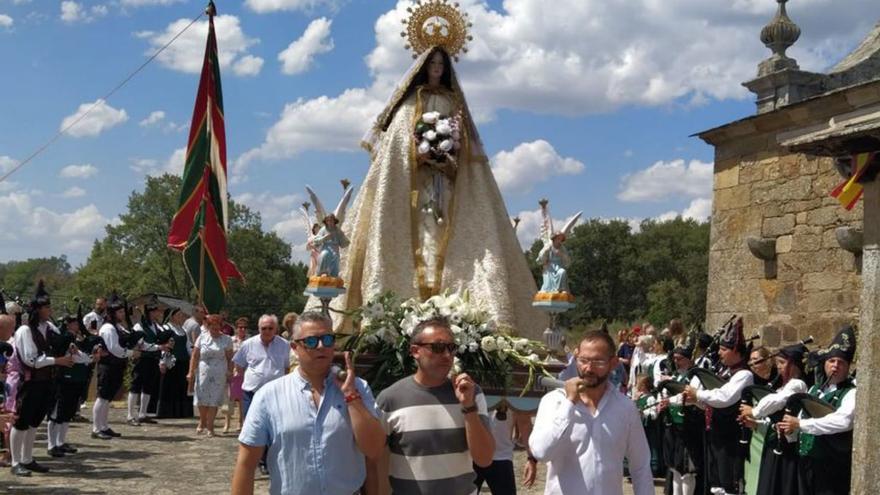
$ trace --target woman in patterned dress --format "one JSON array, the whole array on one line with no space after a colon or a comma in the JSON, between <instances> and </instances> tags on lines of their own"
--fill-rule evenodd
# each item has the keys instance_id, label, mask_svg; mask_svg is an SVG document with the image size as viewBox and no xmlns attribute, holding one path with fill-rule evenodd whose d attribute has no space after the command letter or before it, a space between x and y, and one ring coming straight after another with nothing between
<instances>
[{"instance_id":1,"label":"woman in patterned dress","mask_svg":"<svg viewBox=\"0 0 880 495\"><path fill-rule=\"evenodd\" d=\"M190 371L187 377L190 391L194 391L195 403L199 411L199 424L195 433L199 434L206 430L208 437L214 437L214 422L219 407L225 402L227 391L227 384L231 378L232 370L231 360L233 353L233 346L232 339L223 333L223 322L220 315L207 315L205 319L205 325L208 331L199 335L194 346L190 364Z\"/></svg>"}]
</instances>

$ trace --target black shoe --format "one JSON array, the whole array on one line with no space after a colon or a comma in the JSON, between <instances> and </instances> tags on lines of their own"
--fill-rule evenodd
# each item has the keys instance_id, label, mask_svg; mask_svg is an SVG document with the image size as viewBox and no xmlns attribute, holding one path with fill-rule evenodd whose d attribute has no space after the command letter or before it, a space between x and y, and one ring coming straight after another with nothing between
<instances>
[{"instance_id":1,"label":"black shoe","mask_svg":"<svg viewBox=\"0 0 880 495\"><path fill-rule=\"evenodd\" d=\"M140 423L151 424L158 424L158 423L155 419L148 417L143 417L145 418L140 418L139 421Z\"/></svg>"},{"instance_id":2,"label":"black shoe","mask_svg":"<svg viewBox=\"0 0 880 495\"><path fill-rule=\"evenodd\" d=\"M109 428L103 430L103 433L115 438L121 437L122 435L116 432Z\"/></svg>"},{"instance_id":3,"label":"black shoe","mask_svg":"<svg viewBox=\"0 0 880 495\"><path fill-rule=\"evenodd\" d=\"M129 425L134 426L140 426L141 424L139 420L135 419L128 419L127 422Z\"/></svg>"},{"instance_id":4,"label":"black shoe","mask_svg":"<svg viewBox=\"0 0 880 495\"><path fill-rule=\"evenodd\" d=\"M11 473L16 476L27 477L31 477L31 471L26 468L20 464L18 464L11 467Z\"/></svg>"},{"instance_id":5,"label":"black shoe","mask_svg":"<svg viewBox=\"0 0 880 495\"><path fill-rule=\"evenodd\" d=\"M42 473L48 473L50 469L38 464L35 460L23 465L26 469L33 472Z\"/></svg>"},{"instance_id":6,"label":"black shoe","mask_svg":"<svg viewBox=\"0 0 880 495\"><path fill-rule=\"evenodd\" d=\"M66 454L73 454L78 452L78 449L74 447L67 443L65 443L60 446L56 448L58 448L63 452Z\"/></svg>"},{"instance_id":7,"label":"black shoe","mask_svg":"<svg viewBox=\"0 0 880 495\"><path fill-rule=\"evenodd\" d=\"M97 432L92 431L94 432L91 433L91 437L96 439L109 440L113 438L113 437L103 431Z\"/></svg>"},{"instance_id":8,"label":"black shoe","mask_svg":"<svg viewBox=\"0 0 880 495\"><path fill-rule=\"evenodd\" d=\"M54 458L64 457L65 453L61 448L57 446L47 450L48 454L48 455Z\"/></svg>"}]
</instances>

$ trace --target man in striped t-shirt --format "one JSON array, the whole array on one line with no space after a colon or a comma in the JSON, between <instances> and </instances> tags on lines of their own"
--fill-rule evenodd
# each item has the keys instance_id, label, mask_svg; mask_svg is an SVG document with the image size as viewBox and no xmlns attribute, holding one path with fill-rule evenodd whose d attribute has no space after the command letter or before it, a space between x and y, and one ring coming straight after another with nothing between
<instances>
[{"instance_id":1,"label":"man in striped t-shirt","mask_svg":"<svg viewBox=\"0 0 880 495\"><path fill-rule=\"evenodd\" d=\"M410 351L419 366L416 373L400 380L382 392L376 402L382 413L390 451L389 477L393 493L397 495L425 495L429 494L464 495L473 493L475 476L472 463L485 468L491 464L494 452L494 440L490 431L485 395L467 374L460 374L451 380L449 375L457 348L449 323L444 318L423 321L415 328L411 337Z\"/></svg>"}]
</instances>

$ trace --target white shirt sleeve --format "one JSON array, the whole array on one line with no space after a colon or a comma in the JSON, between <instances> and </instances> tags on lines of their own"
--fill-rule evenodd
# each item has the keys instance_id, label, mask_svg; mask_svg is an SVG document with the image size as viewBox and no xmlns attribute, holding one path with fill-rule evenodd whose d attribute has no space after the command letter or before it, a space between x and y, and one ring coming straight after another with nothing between
<instances>
[{"instance_id":1,"label":"white shirt sleeve","mask_svg":"<svg viewBox=\"0 0 880 495\"><path fill-rule=\"evenodd\" d=\"M13 344L18 354L20 360L28 367L37 369L54 365L54 358L39 352L34 342L30 332L39 330L32 330L28 325L22 325L15 333L13 339Z\"/></svg>"},{"instance_id":2,"label":"white shirt sleeve","mask_svg":"<svg viewBox=\"0 0 880 495\"><path fill-rule=\"evenodd\" d=\"M721 387L710 390L701 390L697 391L697 400L709 406L715 408L723 408L731 406L740 400L742 392L745 387L753 384L753 376L751 372L746 370L740 370L733 375L728 382Z\"/></svg>"},{"instance_id":3,"label":"white shirt sleeve","mask_svg":"<svg viewBox=\"0 0 880 495\"><path fill-rule=\"evenodd\" d=\"M564 392L555 390L546 394L541 400L532 432L529 438L529 448L534 456L541 461L550 461L554 460L555 451L566 431L570 428L575 412L575 405L566 398ZM638 429L642 429L640 421Z\"/></svg>"},{"instance_id":4,"label":"white shirt sleeve","mask_svg":"<svg viewBox=\"0 0 880 495\"><path fill-rule=\"evenodd\" d=\"M650 452L649 447L641 421L635 407L631 405L629 415L630 417L627 438L626 455L629 465L629 470L632 480L635 495L654 495L653 477L650 465Z\"/></svg>"},{"instance_id":5,"label":"white shirt sleeve","mask_svg":"<svg viewBox=\"0 0 880 495\"><path fill-rule=\"evenodd\" d=\"M107 351L114 356L122 359L127 358L132 354L128 350L123 348L120 344L115 329L111 323L106 323L101 328L99 334L104 341Z\"/></svg>"},{"instance_id":6,"label":"white shirt sleeve","mask_svg":"<svg viewBox=\"0 0 880 495\"><path fill-rule=\"evenodd\" d=\"M827 435L845 432L853 429L853 424L855 404L855 400L857 388L845 394L842 400L839 408L835 411L821 418L806 418L800 420L800 430L806 433L814 435Z\"/></svg>"},{"instance_id":7,"label":"white shirt sleeve","mask_svg":"<svg viewBox=\"0 0 880 495\"><path fill-rule=\"evenodd\" d=\"M787 382L783 388L776 392L768 395L763 398L754 406L752 414L756 419L762 419L781 410L785 407L787 401L794 393L805 393L807 389L806 385L802 380L796 379L792 379Z\"/></svg>"}]
</instances>

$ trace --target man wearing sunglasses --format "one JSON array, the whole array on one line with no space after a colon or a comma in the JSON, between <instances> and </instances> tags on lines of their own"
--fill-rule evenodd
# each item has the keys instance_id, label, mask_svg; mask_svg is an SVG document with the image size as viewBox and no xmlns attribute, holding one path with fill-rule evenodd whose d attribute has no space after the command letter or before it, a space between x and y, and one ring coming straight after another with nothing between
<instances>
[{"instance_id":1,"label":"man wearing sunglasses","mask_svg":"<svg viewBox=\"0 0 880 495\"><path fill-rule=\"evenodd\" d=\"M238 375L243 374L242 391L242 413L246 417L255 394L264 385L287 374L289 370L289 349L290 343L285 339L277 335L278 329L278 316L265 314L258 321L259 334L249 338L243 342L232 359ZM262 474L268 474L265 452L258 466Z\"/></svg>"},{"instance_id":2,"label":"man wearing sunglasses","mask_svg":"<svg viewBox=\"0 0 880 495\"><path fill-rule=\"evenodd\" d=\"M485 395L468 375L460 374L450 380L449 375L457 348L449 322L444 319L433 319L419 323L412 333L410 351L418 366L415 374L400 380L382 392L376 401L383 414L383 424L387 433L390 452L389 477L393 493L405 495L462 495L474 493L476 475L472 465L487 467L492 464L495 445L490 429Z\"/></svg>"},{"instance_id":3,"label":"man wearing sunglasses","mask_svg":"<svg viewBox=\"0 0 880 495\"><path fill-rule=\"evenodd\" d=\"M304 312L294 325L291 344L300 364L293 372L262 387L255 396L239 437L240 447L232 484L232 495L252 495L255 470L265 447L267 452L271 494L298 495L329 494L345 495L358 493L366 477L365 456L376 460L384 450L385 437L370 389L365 381L356 377L350 354L345 354L347 374L343 382L331 370L336 339L329 318L317 312Z\"/></svg>"}]
</instances>

